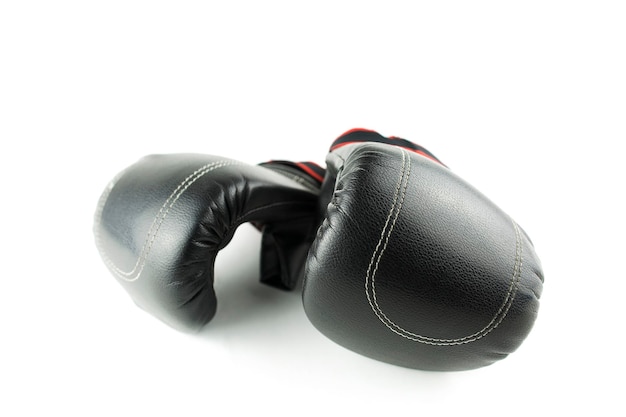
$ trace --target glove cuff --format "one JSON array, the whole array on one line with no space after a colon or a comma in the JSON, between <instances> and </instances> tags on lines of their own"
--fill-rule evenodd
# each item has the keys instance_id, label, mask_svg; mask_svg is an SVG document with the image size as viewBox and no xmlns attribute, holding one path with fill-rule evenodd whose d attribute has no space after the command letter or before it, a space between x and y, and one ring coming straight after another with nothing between
<instances>
[{"instance_id":1,"label":"glove cuff","mask_svg":"<svg viewBox=\"0 0 626 417\"><path fill-rule=\"evenodd\" d=\"M347 145L355 143L370 142L374 142L387 144L400 147L413 152L417 153L445 166L441 161L425 148L410 141L393 136L385 137L374 131L360 128L356 128L347 131L337 138L331 145L330 152Z\"/></svg>"}]
</instances>

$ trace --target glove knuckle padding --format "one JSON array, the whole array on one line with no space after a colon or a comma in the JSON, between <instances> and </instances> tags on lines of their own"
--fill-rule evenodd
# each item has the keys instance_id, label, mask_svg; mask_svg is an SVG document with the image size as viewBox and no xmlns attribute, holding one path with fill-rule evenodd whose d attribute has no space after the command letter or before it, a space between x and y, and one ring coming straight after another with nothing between
<instances>
[{"instance_id":1,"label":"glove knuckle padding","mask_svg":"<svg viewBox=\"0 0 626 417\"><path fill-rule=\"evenodd\" d=\"M139 306L176 328L186 330L198 329L212 318L216 309L216 300L213 288L213 270L215 258L219 250L229 242L239 224L249 221L268 223L306 218L315 212L317 202L316 193L280 174L265 168L214 156L191 154L147 156L121 173L110 185L101 197L96 214L94 229L97 244L106 265Z\"/></svg>"},{"instance_id":2,"label":"glove knuckle padding","mask_svg":"<svg viewBox=\"0 0 626 417\"><path fill-rule=\"evenodd\" d=\"M368 143L345 146L330 153L322 200L327 209L306 265L303 299L306 313L316 327L336 342L364 355L403 366L429 370L464 370L488 365L514 351L528 334L536 317L542 285L541 268L529 239L516 223L488 199L445 167L423 156L395 146Z\"/></svg>"}]
</instances>

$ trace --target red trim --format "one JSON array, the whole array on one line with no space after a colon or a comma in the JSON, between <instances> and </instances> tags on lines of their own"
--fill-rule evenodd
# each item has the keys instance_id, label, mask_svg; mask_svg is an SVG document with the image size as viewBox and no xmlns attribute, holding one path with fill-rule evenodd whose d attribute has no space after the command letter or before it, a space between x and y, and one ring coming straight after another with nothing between
<instances>
[{"instance_id":1,"label":"red trim","mask_svg":"<svg viewBox=\"0 0 626 417\"><path fill-rule=\"evenodd\" d=\"M323 182L323 177L317 173L305 164L303 163L296 163L297 166L304 171L313 178L319 182Z\"/></svg>"},{"instance_id":2,"label":"red trim","mask_svg":"<svg viewBox=\"0 0 626 417\"><path fill-rule=\"evenodd\" d=\"M402 146L398 145L392 145L415 153L423 156L439 164L443 164L435 158L422 151ZM346 142L338 144L332 147L330 151L332 152L333 151L344 146L354 144L377 143L381 143L379 142L368 142L358 141L355 141L351 142ZM396 139L401 139L399 138L393 138Z\"/></svg>"},{"instance_id":3,"label":"red trim","mask_svg":"<svg viewBox=\"0 0 626 417\"><path fill-rule=\"evenodd\" d=\"M338 136L336 139L338 139L349 134L357 132L364 132L379 133L373 130L362 128L354 128L352 129L351 129Z\"/></svg>"},{"instance_id":4,"label":"red trim","mask_svg":"<svg viewBox=\"0 0 626 417\"><path fill-rule=\"evenodd\" d=\"M318 164L314 162L308 161L306 162L300 162L304 164L312 165L319 168L319 169L324 170L324 168L323 168Z\"/></svg>"}]
</instances>

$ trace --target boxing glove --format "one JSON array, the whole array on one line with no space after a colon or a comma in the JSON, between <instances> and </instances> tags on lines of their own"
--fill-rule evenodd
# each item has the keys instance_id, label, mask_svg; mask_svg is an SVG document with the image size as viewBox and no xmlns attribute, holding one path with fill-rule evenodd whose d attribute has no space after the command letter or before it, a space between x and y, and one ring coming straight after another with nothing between
<instances>
[{"instance_id":1,"label":"boxing glove","mask_svg":"<svg viewBox=\"0 0 626 417\"><path fill-rule=\"evenodd\" d=\"M466 370L485 366L505 357L520 345L531 329L537 315L543 280L540 264L529 237L512 219L477 190L456 175L428 151L403 139L386 138L373 131L352 130L335 141L327 158L327 169L320 198L324 218L311 247L305 269L303 303L307 316L317 329L340 345L366 356L401 366L426 370L449 371Z\"/></svg>"},{"instance_id":2,"label":"boxing glove","mask_svg":"<svg viewBox=\"0 0 626 417\"><path fill-rule=\"evenodd\" d=\"M316 228L319 187L324 171L312 164L280 161L254 166L221 157L195 154L173 154L147 156L119 174L106 189L99 201L95 216L94 229L96 243L104 263L140 307L175 328L187 331L198 330L214 316L217 302L213 286L214 261L219 250L228 244L238 226L247 221L262 229L261 282L285 289L292 289L301 275L308 249Z\"/></svg>"}]
</instances>

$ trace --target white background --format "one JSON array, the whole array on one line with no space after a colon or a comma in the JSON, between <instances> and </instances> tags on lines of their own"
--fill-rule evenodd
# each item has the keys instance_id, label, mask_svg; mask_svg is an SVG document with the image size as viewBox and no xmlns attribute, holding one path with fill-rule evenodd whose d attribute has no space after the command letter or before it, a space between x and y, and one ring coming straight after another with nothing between
<instances>
[{"instance_id":1,"label":"white background","mask_svg":"<svg viewBox=\"0 0 626 417\"><path fill-rule=\"evenodd\" d=\"M0 117L2 204L0 223L2 266L0 296L0 415L349 415L519 415L579 412L596 415L624 415L624 257L624 141L626 137L626 12L623 2L588 1L326 2L3 1L0 5ZM137 308L100 261L90 230L98 195L114 174L147 153L198 152L230 157L251 163L272 159L312 160L323 163L329 143L345 129L364 127L419 142L512 215L530 233L544 266L546 279L539 318L527 341L511 357L484 369L461 373L430 373L404 369L363 358L334 344L314 329L303 314L299 294L279 292L257 283L258 234L248 226L239 230L232 244L218 258L216 285L220 304L215 320L197 336L176 332Z\"/></svg>"}]
</instances>

